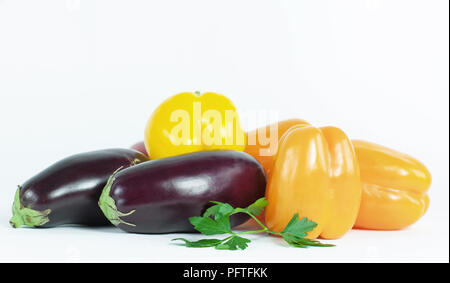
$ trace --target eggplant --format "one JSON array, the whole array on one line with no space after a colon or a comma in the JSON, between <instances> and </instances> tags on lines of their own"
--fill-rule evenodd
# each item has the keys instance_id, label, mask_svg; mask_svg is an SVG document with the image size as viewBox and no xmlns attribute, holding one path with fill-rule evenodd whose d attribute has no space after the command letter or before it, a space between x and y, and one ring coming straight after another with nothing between
<instances>
[{"instance_id":1,"label":"eggplant","mask_svg":"<svg viewBox=\"0 0 450 283\"><path fill-rule=\"evenodd\" d=\"M104 189L100 198L99 205L105 215L114 225L127 232L153 234L180 232L196 232L188 219L192 216L198 216L204 213L206 209L212 205L209 201L218 201L228 203L234 207L246 207L265 195L266 178L263 168L253 157L243 152L225 150L223 151L204 151L166 158L153 160L122 170L112 175ZM249 217L244 214L231 215L230 222L232 227L245 222Z\"/></svg>"},{"instance_id":2,"label":"eggplant","mask_svg":"<svg viewBox=\"0 0 450 283\"><path fill-rule=\"evenodd\" d=\"M141 142L136 143L130 148L135 150L139 152L140 152L146 156L150 156L149 155L146 149L145 144L143 141Z\"/></svg>"},{"instance_id":3,"label":"eggplant","mask_svg":"<svg viewBox=\"0 0 450 283\"><path fill-rule=\"evenodd\" d=\"M110 176L121 167L125 168L149 160L143 154L131 149L106 149L73 155L54 164L30 179L17 189L14 200L12 217L9 223L16 228L21 226L42 227L52 227L65 224L76 224L92 226L110 225L98 206L99 197Z\"/></svg>"}]
</instances>

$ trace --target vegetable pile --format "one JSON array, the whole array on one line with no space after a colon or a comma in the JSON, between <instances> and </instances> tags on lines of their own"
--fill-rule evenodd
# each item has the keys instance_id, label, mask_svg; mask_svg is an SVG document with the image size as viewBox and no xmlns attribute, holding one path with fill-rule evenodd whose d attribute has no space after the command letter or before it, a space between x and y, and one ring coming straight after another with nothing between
<instances>
[{"instance_id":1,"label":"vegetable pile","mask_svg":"<svg viewBox=\"0 0 450 283\"><path fill-rule=\"evenodd\" d=\"M370 142L349 139L343 131L335 127L315 127L304 120L296 119L282 121L246 133L241 126L237 110L228 98L218 93L178 93L164 101L152 114L145 130L144 141L133 145L131 149L107 149L73 155L54 164L19 186L14 196L13 215L10 222L13 227L52 227L68 224L86 225L93 227L113 224L125 232L149 234L199 232L205 235L227 235L220 239L208 238L196 240L175 237L174 242L189 247L214 247L220 250L246 249L250 241L245 234L260 233L283 238L289 246L304 248L309 247L328 247L333 245L320 243L316 238L329 239L340 238L353 228L380 230L397 230L411 225L424 215L429 205L428 191L432 176L422 163L410 156ZM257 230L233 231L233 227L240 225L249 219L261 228ZM269 133L272 139L269 144L266 137Z\"/></svg>"}]
</instances>

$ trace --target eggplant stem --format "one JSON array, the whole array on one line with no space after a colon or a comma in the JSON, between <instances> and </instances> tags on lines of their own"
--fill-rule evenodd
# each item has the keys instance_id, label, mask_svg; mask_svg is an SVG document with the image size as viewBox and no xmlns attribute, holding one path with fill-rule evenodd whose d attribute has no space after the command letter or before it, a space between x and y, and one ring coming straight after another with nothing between
<instances>
[{"instance_id":1,"label":"eggplant stem","mask_svg":"<svg viewBox=\"0 0 450 283\"><path fill-rule=\"evenodd\" d=\"M18 228L22 226L34 227L41 226L45 224L50 221L48 216L51 212L51 209L47 209L42 211L38 211L24 206L23 205L20 199L20 191L21 187L19 185L15 195L12 210L13 215L10 221L11 227Z\"/></svg>"},{"instance_id":2,"label":"eggplant stem","mask_svg":"<svg viewBox=\"0 0 450 283\"><path fill-rule=\"evenodd\" d=\"M122 224L135 227L136 225L132 223L127 222L121 219L121 217L125 217L132 214L136 211L134 210L127 213L124 213L118 210L114 199L110 195L111 188L113 183L114 183L116 174L122 169L120 168L114 172L109 178L107 183L102 192L98 203L100 208L106 217L113 225L117 226L120 224Z\"/></svg>"}]
</instances>

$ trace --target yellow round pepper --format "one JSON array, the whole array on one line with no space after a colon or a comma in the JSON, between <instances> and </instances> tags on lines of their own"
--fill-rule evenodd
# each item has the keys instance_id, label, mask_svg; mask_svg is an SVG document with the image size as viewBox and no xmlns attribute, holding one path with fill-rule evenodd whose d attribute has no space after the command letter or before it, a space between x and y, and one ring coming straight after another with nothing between
<instances>
[{"instance_id":1,"label":"yellow round pepper","mask_svg":"<svg viewBox=\"0 0 450 283\"><path fill-rule=\"evenodd\" d=\"M243 151L245 148L246 140L245 133L241 126L239 118L235 107L231 101L226 97L220 94L209 92L202 94L198 92L195 93L185 92L173 96L164 101L153 113L148 122L145 132L145 145L151 159L157 159L189 153L210 150L232 150Z\"/></svg>"}]
</instances>

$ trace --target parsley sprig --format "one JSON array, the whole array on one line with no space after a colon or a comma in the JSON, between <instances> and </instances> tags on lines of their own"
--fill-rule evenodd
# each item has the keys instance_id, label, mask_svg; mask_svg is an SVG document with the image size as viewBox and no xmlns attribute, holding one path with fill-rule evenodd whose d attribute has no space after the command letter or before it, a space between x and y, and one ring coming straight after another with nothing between
<instances>
[{"instance_id":1,"label":"parsley sprig","mask_svg":"<svg viewBox=\"0 0 450 283\"><path fill-rule=\"evenodd\" d=\"M300 219L296 212L282 232L276 232L272 231L257 218L268 204L266 198L261 198L246 208L233 208L230 204L215 201L211 201L214 205L208 208L202 216L196 216L189 218L190 223L193 225L195 229L205 235L216 235L229 234L231 235L223 239L203 239L196 241L190 241L184 238L176 238L171 241L183 241L184 246L193 248L212 247L221 250L229 250L246 249L251 241L241 236L245 234L263 233L281 236L290 246L302 248L306 248L311 246L320 247L330 247L335 245L319 243L319 241L305 238L308 232L312 231L318 224L306 218ZM249 231L233 232L230 226L230 216L237 213L243 213L247 214L257 222L261 229Z\"/></svg>"}]
</instances>

